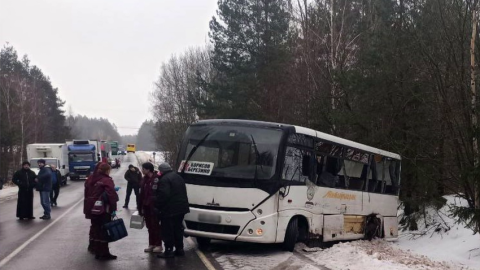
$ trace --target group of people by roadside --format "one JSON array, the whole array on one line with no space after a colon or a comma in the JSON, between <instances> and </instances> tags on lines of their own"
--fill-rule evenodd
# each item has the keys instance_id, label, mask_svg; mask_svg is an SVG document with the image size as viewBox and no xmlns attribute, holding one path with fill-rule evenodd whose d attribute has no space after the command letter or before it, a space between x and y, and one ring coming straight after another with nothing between
<instances>
[{"instance_id":1,"label":"group of people by roadside","mask_svg":"<svg viewBox=\"0 0 480 270\"><path fill-rule=\"evenodd\" d=\"M183 217L190 211L185 183L182 177L173 171L169 163L162 163L156 171L152 162L142 163L142 170L130 165L124 177L128 182L124 208L128 208L132 191L135 193L138 213L143 217L148 230L149 238L148 247L143 251L151 253L157 253L159 258L171 258L184 255L183 238ZM119 199L117 192L120 188L115 186L113 179L109 176L111 171L111 166L106 163L98 163L92 175L90 175L85 183L84 213L86 218L91 220L88 251L95 255L96 260L112 260L118 258L110 253L108 245L108 236L102 227L116 216L117 206ZM100 201L104 202L106 210L99 215L95 210L95 206ZM161 246L164 242L165 249Z\"/></svg>"},{"instance_id":2,"label":"group of people by roadside","mask_svg":"<svg viewBox=\"0 0 480 270\"><path fill-rule=\"evenodd\" d=\"M47 168L45 160L41 159L37 161L39 169L38 175L30 169L31 165L28 161L23 161L21 169L14 173L12 180L13 183L17 185L19 189L18 194L16 217L20 220L26 219L31 220L35 219L33 212L34 189L39 192L41 204L44 210L44 214L39 219L47 220L51 219L51 206L57 206L57 201L59 194L62 175L54 164Z\"/></svg>"}]
</instances>

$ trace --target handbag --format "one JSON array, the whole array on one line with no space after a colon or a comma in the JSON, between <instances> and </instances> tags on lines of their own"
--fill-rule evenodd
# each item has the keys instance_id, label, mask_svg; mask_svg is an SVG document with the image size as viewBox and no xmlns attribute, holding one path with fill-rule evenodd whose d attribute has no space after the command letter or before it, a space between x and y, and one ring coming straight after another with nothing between
<instances>
[{"instance_id":1,"label":"handbag","mask_svg":"<svg viewBox=\"0 0 480 270\"><path fill-rule=\"evenodd\" d=\"M111 221L103 225L103 229L106 231L108 242L114 242L126 237L128 234L123 219L115 217L114 220Z\"/></svg>"},{"instance_id":2,"label":"handbag","mask_svg":"<svg viewBox=\"0 0 480 270\"><path fill-rule=\"evenodd\" d=\"M137 229L143 229L145 225L145 221L143 217L139 215L139 213L137 210L136 213L135 211L131 217L130 224L130 228Z\"/></svg>"}]
</instances>

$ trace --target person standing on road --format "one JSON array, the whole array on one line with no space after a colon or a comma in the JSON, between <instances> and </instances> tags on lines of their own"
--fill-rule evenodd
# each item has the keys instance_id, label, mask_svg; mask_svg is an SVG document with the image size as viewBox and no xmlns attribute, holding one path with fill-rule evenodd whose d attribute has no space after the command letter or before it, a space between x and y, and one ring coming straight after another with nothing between
<instances>
[{"instance_id":1,"label":"person standing on road","mask_svg":"<svg viewBox=\"0 0 480 270\"><path fill-rule=\"evenodd\" d=\"M142 165L142 169L144 176L143 180L141 184L140 193L138 201L138 208L139 214L145 218L145 222L148 230L149 238L149 246L143 251L147 252L160 253L163 251L162 245L161 228L158 217L155 211L154 205L155 201L155 194L153 188L157 186L159 179L156 171L154 171L154 167L152 163L147 162Z\"/></svg>"},{"instance_id":2,"label":"person standing on road","mask_svg":"<svg viewBox=\"0 0 480 270\"><path fill-rule=\"evenodd\" d=\"M12 180L19 188L18 193L17 206L17 210L16 215L20 220L27 219L36 219L33 215L33 204L35 183L36 175L30 168L30 164L27 160L22 163L22 169L18 170L13 176Z\"/></svg>"},{"instance_id":3,"label":"person standing on road","mask_svg":"<svg viewBox=\"0 0 480 270\"><path fill-rule=\"evenodd\" d=\"M98 162L94 169L93 173L89 175L84 185L84 204L83 211L86 219L90 219L91 220L91 224L89 232L89 240L88 251L93 254L95 254L95 246L93 240L93 223L92 218L91 209L88 209L89 207L87 198L91 197L91 193L93 189L93 184L92 180L94 175L98 174L100 165L103 163L99 162Z\"/></svg>"},{"instance_id":4,"label":"person standing on road","mask_svg":"<svg viewBox=\"0 0 480 270\"><path fill-rule=\"evenodd\" d=\"M104 225L112 220L112 217L116 215L117 205L118 200L119 200L117 192L118 188L114 186L113 179L109 176L111 171L111 166L103 162L98 168L98 172L92 175L89 185L92 189L88 191L88 197L86 197L86 212L90 215L92 226L92 241L94 246L93 250L95 255L95 259L102 260L112 260L117 259L117 256L112 255L109 250L108 243L108 237L107 232L103 228ZM91 213L96 201L105 196L107 198L103 202L105 206L105 212L98 215L94 215Z\"/></svg>"},{"instance_id":5,"label":"person standing on road","mask_svg":"<svg viewBox=\"0 0 480 270\"><path fill-rule=\"evenodd\" d=\"M138 202L140 183L142 179L142 175L139 169L136 167L130 164L129 167L124 176L128 183L127 186L127 190L125 202L123 208L128 208L129 203L131 194L133 189L135 194L137 202L137 210L138 208Z\"/></svg>"},{"instance_id":6,"label":"person standing on road","mask_svg":"<svg viewBox=\"0 0 480 270\"><path fill-rule=\"evenodd\" d=\"M39 219L47 220L51 219L50 193L52 189L52 183L51 170L45 166L46 162L42 158L37 162L40 169L37 178L37 183L36 187L40 194L41 204L44 210L44 215Z\"/></svg>"},{"instance_id":7,"label":"person standing on road","mask_svg":"<svg viewBox=\"0 0 480 270\"><path fill-rule=\"evenodd\" d=\"M57 201L59 194L62 176L59 170L58 171L55 165L51 165L51 171L52 185L52 189L50 193L50 198L51 206L57 206Z\"/></svg>"},{"instance_id":8,"label":"person standing on road","mask_svg":"<svg viewBox=\"0 0 480 270\"><path fill-rule=\"evenodd\" d=\"M156 192L155 201L155 207L160 217L162 228L162 234L165 245L165 251L157 257L164 258L171 258L175 256L184 256L183 233L183 221L185 214L189 213L189 205L185 183L182 177L172 170L171 166L167 163L163 163L158 167L161 174L157 186L152 186L152 189ZM172 250L175 245L175 252Z\"/></svg>"}]
</instances>

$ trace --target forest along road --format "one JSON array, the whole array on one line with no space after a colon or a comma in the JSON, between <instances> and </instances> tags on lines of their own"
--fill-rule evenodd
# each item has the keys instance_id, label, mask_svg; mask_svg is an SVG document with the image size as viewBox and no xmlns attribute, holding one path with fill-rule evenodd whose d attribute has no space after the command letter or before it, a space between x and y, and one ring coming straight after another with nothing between
<instances>
[{"instance_id":1,"label":"forest along road","mask_svg":"<svg viewBox=\"0 0 480 270\"><path fill-rule=\"evenodd\" d=\"M165 261L142 251L148 244L148 234L146 228L142 230L129 229L130 215L136 210L135 195L131 197L129 209L122 209L125 198L127 183L124 179L124 174L129 164L137 165L137 160L134 154L130 154L125 157L121 169L113 169L111 175L116 185L121 187L119 194L120 200L117 204L119 208L118 217L124 219L129 234L126 238L110 244L111 253L118 256L118 260L105 262L95 260L93 255L87 252L88 236L90 221L84 218L83 209L84 181L68 181L68 185L61 188L57 206L52 209L52 219L48 221L37 219L44 214L40 204L38 192L35 192L34 205L34 214L38 218L33 221L19 221L16 217L16 198L0 202L0 269L42 270L47 269L182 269L208 269L197 254L195 246L191 240L186 239L185 244L186 256Z\"/></svg>"}]
</instances>

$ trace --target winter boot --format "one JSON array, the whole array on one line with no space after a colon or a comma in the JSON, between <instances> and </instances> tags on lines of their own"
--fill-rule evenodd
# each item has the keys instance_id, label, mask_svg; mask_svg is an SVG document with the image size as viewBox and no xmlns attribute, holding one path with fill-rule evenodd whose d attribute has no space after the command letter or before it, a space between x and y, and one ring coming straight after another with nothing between
<instances>
[{"instance_id":1,"label":"winter boot","mask_svg":"<svg viewBox=\"0 0 480 270\"><path fill-rule=\"evenodd\" d=\"M173 249L166 249L164 252L156 256L159 258L173 258L175 257L175 253L174 253Z\"/></svg>"},{"instance_id":2,"label":"winter boot","mask_svg":"<svg viewBox=\"0 0 480 270\"><path fill-rule=\"evenodd\" d=\"M175 252L175 256L180 257L186 256L185 255L185 251L182 249L176 249Z\"/></svg>"},{"instance_id":3,"label":"winter boot","mask_svg":"<svg viewBox=\"0 0 480 270\"><path fill-rule=\"evenodd\" d=\"M154 250L155 246L151 245L149 245L145 250L144 248L144 252L150 253L151 252Z\"/></svg>"},{"instance_id":4,"label":"winter boot","mask_svg":"<svg viewBox=\"0 0 480 270\"><path fill-rule=\"evenodd\" d=\"M162 253L163 251L163 247L161 246L157 246L151 251L154 253Z\"/></svg>"}]
</instances>

